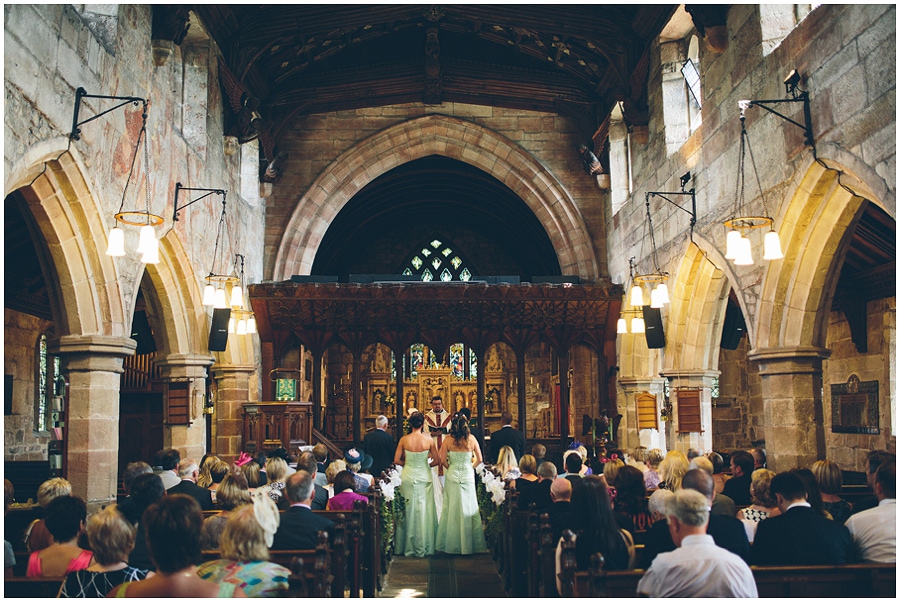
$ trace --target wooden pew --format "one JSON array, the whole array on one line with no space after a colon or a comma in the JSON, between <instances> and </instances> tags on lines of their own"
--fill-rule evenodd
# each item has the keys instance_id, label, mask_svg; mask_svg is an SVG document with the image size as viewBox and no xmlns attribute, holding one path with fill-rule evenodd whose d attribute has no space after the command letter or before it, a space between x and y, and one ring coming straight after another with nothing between
<instances>
[{"instance_id":1,"label":"wooden pew","mask_svg":"<svg viewBox=\"0 0 900 602\"><path fill-rule=\"evenodd\" d=\"M63 583L63 579L58 577L52 578L45 577L39 578L14 577L4 579L4 590L3 594L4 598L53 598L57 597Z\"/></svg>"},{"instance_id":2,"label":"wooden pew","mask_svg":"<svg viewBox=\"0 0 900 602\"><path fill-rule=\"evenodd\" d=\"M502 570L504 574L504 587L512 597L526 597L528 592L529 548L528 534L529 526L529 514L528 510L518 508L518 492L514 492L510 497L508 506L504 515L503 542L503 555Z\"/></svg>"}]
</instances>

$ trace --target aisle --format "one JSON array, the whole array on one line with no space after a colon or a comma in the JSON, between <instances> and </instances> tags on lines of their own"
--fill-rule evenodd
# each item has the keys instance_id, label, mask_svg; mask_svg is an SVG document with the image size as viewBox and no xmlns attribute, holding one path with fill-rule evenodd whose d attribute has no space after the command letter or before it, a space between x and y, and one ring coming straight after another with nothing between
<instances>
[{"instance_id":1,"label":"aisle","mask_svg":"<svg viewBox=\"0 0 900 602\"><path fill-rule=\"evenodd\" d=\"M394 557L384 581L384 586L378 597L387 598L430 597L495 598L507 597L495 565L488 553L468 556L439 555L427 558Z\"/></svg>"}]
</instances>

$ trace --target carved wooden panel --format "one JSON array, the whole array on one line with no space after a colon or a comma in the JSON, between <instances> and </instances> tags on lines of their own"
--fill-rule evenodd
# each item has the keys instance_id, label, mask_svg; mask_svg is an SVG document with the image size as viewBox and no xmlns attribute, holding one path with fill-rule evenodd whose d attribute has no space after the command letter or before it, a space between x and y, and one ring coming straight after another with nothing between
<instances>
[{"instance_id":1,"label":"carved wooden panel","mask_svg":"<svg viewBox=\"0 0 900 602\"><path fill-rule=\"evenodd\" d=\"M166 385L165 406L165 414L164 419L166 424L173 425L185 425L190 424L191 420L190 401L190 382L171 382Z\"/></svg>"},{"instance_id":2,"label":"carved wooden panel","mask_svg":"<svg viewBox=\"0 0 900 602\"><path fill-rule=\"evenodd\" d=\"M701 420L700 395L700 389L675 389L678 415L678 423L677 432L681 433L696 432L703 432Z\"/></svg>"},{"instance_id":3,"label":"carved wooden panel","mask_svg":"<svg viewBox=\"0 0 900 602\"><path fill-rule=\"evenodd\" d=\"M636 400L638 429L658 429L657 396L645 391L637 395Z\"/></svg>"}]
</instances>

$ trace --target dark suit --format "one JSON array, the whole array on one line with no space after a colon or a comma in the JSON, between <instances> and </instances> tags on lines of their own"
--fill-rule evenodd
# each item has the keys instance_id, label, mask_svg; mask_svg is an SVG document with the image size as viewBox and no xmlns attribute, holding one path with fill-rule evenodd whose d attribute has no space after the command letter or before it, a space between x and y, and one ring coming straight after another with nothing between
<instances>
[{"instance_id":1,"label":"dark suit","mask_svg":"<svg viewBox=\"0 0 900 602\"><path fill-rule=\"evenodd\" d=\"M305 549L315 548L318 542L318 531L326 531L329 535L329 543L331 539L334 523L329 519L313 512L308 508L301 506L292 506L286 512L282 513L280 523L275 535L271 549L282 550Z\"/></svg>"},{"instance_id":2,"label":"dark suit","mask_svg":"<svg viewBox=\"0 0 900 602\"><path fill-rule=\"evenodd\" d=\"M749 491L751 480L751 475L744 475L740 477L734 477L725 482L723 489L722 494L732 499L735 505L740 506L747 506L752 504L752 502Z\"/></svg>"},{"instance_id":3,"label":"dark suit","mask_svg":"<svg viewBox=\"0 0 900 602\"><path fill-rule=\"evenodd\" d=\"M755 537L751 557L752 564L761 565L828 565L843 564L852 561L853 552L851 535L846 527L817 513L811 507L792 507L783 515L767 518L759 523Z\"/></svg>"},{"instance_id":4,"label":"dark suit","mask_svg":"<svg viewBox=\"0 0 900 602\"><path fill-rule=\"evenodd\" d=\"M189 480L182 480L181 483L174 486L167 491L167 495L178 494L185 494L195 499L204 511L209 510L213 510L214 508L210 491Z\"/></svg>"},{"instance_id":5,"label":"dark suit","mask_svg":"<svg viewBox=\"0 0 900 602\"><path fill-rule=\"evenodd\" d=\"M549 517L552 533L552 541L558 541L563 530L569 529L575 532L582 530L584 526L584 520L578 518L573 510L571 501L558 501L553 503L545 510Z\"/></svg>"},{"instance_id":6,"label":"dark suit","mask_svg":"<svg viewBox=\"0 0 900 602\"><path fill-rule=\"evenodd\" d=\"M396 449L396 444L392 436L384 431L377 428L365 436L362 447L365 453L371 456L373 461L371 468L371 474L376 477L380 476L383 471L393 463L394 454Z\"/></svg>"},{"instance_id":7,"label":"dark suit","mask_svg":"<svg viewBox=\"0 0 900 602\"><path fill-rule=\"evenodd\" d=\"M550 487L553 480L547 479L533 484L530 486L521 488L518 499L518 509L529 509L530 503L535 503L536 509L540 512L545 511L553 503L550 494Z\"/></svg>"},{"instance_id":8,"label":"dark suit","mask_svg":"<svg viewBox=\"0 0 900 602\"><path fill-rule=\"evenodd\" d=\"M326 508L329 497L328 492L325 488L315 484L315 496L311 504L311 510L325 510Z\"/></svg>"},{"instance_id":9,"label":"dark suit","mask_svg":"<svg viewBox=\"0 0 900 602\"><path fill-rule=\"evenodd\" d=\"M489 462L494 465L498 460L499 452L502 447L507 446L512 448L516 456L517 462L524 454L524 447L525 443L523 434L511 426L505 426L491 434L490 455Z\"/></svg>"},{"instance_id":10,"label":"dark suit","mask_svg":"<svg viewBox=\"0 0 900 602\"><path fill-rule=\"evenodd\" d=\"M716 545L736 554L746 561L750 558L750 547L743 524L737 518L712 515L709 518L707 533L712 536ZM672 540L666 520L659 520L653 524L646 533L644 553L641 557L641 568L647 569L658 554L675 550L676 546Z\"/></svg>"}]
</instances>

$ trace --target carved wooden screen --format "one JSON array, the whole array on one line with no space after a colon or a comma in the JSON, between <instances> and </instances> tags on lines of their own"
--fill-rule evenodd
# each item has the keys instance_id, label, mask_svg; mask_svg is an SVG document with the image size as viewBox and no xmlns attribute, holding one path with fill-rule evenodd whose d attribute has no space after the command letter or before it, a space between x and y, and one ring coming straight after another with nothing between
<instances>
[{"instance_id":1,"label":"carved wooden screen","mask_svg":"<svg viewBox=\"0 0 900 602\"><path fill-rule=\"evenodd\" d=\"M645 391L636 396L636 400L638 429L658 429L657 396Z\"/></svg>"},{"instance_id":2,"label":"carved wooden screen","mask_svg":"<svg viewBox=\"0 0 900 602\"><path fill-rule=\"evenodd\" d=\"M677 432L681 433L690 432L703 432L701 423L700 400L700 389L676 389L676 400L678 412L678 425Z\"/></svg>"}]
</instances>

